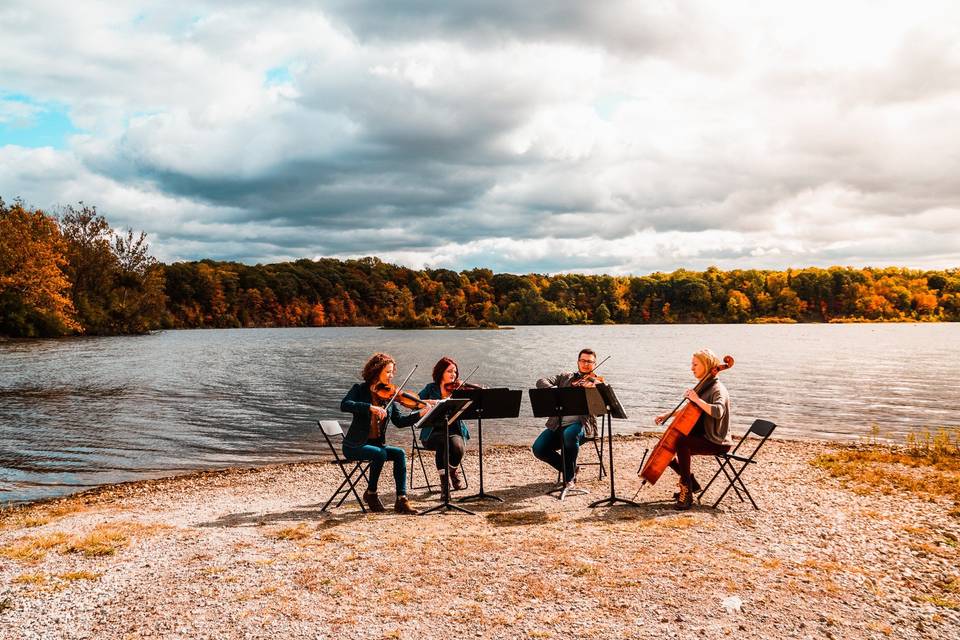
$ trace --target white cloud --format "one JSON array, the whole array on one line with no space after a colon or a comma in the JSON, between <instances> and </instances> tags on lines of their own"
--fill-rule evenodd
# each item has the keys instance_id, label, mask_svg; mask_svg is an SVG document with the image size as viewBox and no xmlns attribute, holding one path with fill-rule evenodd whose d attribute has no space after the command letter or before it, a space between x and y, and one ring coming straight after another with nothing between
<instances>
[{"instance_id":1,"label":"white cloud","mask_svg":"<svg viewBox=\"0 0 960 640\"><path fill-rule=\"evenodd\" d=\"M960 171L960 12L953 3L932 1L904 5L867 2L641 4L617 1L591 6L556 0L534 6L503 2L414 5L368 2L289 3L211 2L93 2L74 6L52 1L10 2L1 6L0 92L65 106L82 135L73 136L64 151L0 146L0 194L46 208L82 200L97 205L115 225L146 229L161 259L216 257L254 262L317 255L376 255L411 265L623 272L689 267L772 267L836 264L898 264L939 268L960 264ZM36 115L22 101L0 101L0 126Z\"/></svg>"}]
</instances>

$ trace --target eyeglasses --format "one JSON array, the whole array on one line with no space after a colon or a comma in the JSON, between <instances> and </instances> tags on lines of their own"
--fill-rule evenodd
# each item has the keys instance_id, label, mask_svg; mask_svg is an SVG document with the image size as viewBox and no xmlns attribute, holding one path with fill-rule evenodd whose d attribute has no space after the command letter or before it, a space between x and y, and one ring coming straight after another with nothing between
<instances>
[{"instance_id":1,"label":"eyeglasses","mask_svg":"<svg viewBox=\"0 0 960 640\"><path fill-rule=\"evenodd\" d=\"M594 359L585 359L581 358L577 361L583 363L592 364L596 362L596 360Z\"/></svg>"}]
</instances>

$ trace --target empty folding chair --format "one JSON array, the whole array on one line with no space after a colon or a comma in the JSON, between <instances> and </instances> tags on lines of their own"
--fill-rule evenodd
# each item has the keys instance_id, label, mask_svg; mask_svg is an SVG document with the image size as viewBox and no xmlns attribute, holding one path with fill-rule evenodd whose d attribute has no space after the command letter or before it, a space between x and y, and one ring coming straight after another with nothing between
<instances>
[{"instance_id":1,"label":"empty folding chair","mask_svg":"<svg viewBox=\"0 0 960 640\"><path fill-rule=\"evenodd\" d=\"M361 479L367 481L366 471L370 461L356 461L348 460L341 456L334 442L333 438L339 437L341 447L344 434L339 422L335 420L317 421L321 431L334 458L334 462L342 472L344 478L337 489L320 510L325 511L336 498L341 497L335 507L340 507L348 496L352 492L362 511L366 514L366 509L361 498L356 489L356 485Z\"/></svg>"},{"instance_id":2,"label":"empty folding chair","mask_svg":"<svg viewBox=\"0 0 960 640\"><path fill-rule=\"evenodd\" d=\"M750 464L756 464L755 457L760 449L770 436L777 426L768 420L756 419L734 448L726 453L714 456L719 466L718 470L698 495L698 503L703 496L722 472L727 481L726 487L712 506L716 508L732 487L741 502L745 494L755 509L759 508L744 483L742 477L744 471ZM742 448L748 439L756 444L748 456ZM757 438L750 438L752 433Z\"/></svg>"}]
</instances>

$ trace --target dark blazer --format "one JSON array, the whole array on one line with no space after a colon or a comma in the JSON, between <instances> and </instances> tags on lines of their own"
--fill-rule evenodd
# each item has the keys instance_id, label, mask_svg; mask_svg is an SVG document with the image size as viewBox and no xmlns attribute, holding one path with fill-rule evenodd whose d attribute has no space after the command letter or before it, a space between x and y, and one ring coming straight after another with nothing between
<instances>
[{"instance_id":1,"label":"dark blazer","mask_svg":"<svg viewBox=\"0 0 960 640\"><path fill-rule=\"evenodd\" d=\"M440 400L442 396L439 386L435 382L430 382L423 388L419 394L420 399L433 399ZM462 420L458 420L457 424L451 426L450 434L455 436L458 432L464 439L469 439L469 432L466 423ZM431 437L433 429L431 426L423 426L420 432L420 438L422 442L425 442Z\"/></svg>"},{"instance_id":2,"label":"dark blazer","mask_svg":"<svg viewBox=\"0 0 960 640\"><path fill-rule=\"evenodd\" d=\"M341 402L341 411L353 414L353 418L344 438L344 445L358 447L368 443L370 430L372 396L369 387L364 383L356 383L349 391ZM418 411L405 415L401 415L397 402L390 406L389 415L390 420L396 427L407 427L416 424L420 417Z\"/></svg>"}]
</instances>

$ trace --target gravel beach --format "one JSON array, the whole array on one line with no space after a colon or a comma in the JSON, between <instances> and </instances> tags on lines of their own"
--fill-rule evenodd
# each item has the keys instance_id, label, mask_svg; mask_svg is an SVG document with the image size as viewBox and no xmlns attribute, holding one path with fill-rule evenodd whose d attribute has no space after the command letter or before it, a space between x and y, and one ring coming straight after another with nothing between
<instances>
[{"instance_id":1,"label":"gravel beach","mask_svg":"<svg viewBox=\"0 0 960 640\"><path fill-rule=\"evenodd\" d=\"M405 516L392 513L393 487L388 464L379 487L388 513L363 515L353 499L327 513L319 509L342 478L334 465L321 461L251 469L227 470L113 486L47 503L4 510L0 516L0 639L294 638L960 638L960 522L947 501L910 494L865 492L842 484L809 461L840 446L831 443L770 440L745 478L761 507L758 511L729 494L717 510L705 505L719 492L712 488L702 505L681 513L672 508L675 477L669 470L656 486L640 490L640 507L587 508L589 503L609 494L609 480L597 480L596 467L583 467L580 481L591 493L560 501L546 494L557 476L523 447L489 447L484 455L485 489L506 501L471 503L475 516L453 513ZM635 473L644 449L656 443L652 436L615 439L618 496L630 498L640 485ZM476 451L469 451L466 460L470 494L478 490ZM410 493L419 508L435 505L439 496L420 489ZM697 478L710 477L712 458L695 458ZM592 450L583 449L580 460L596 459Z\"/></svg>"}]
</instances>

